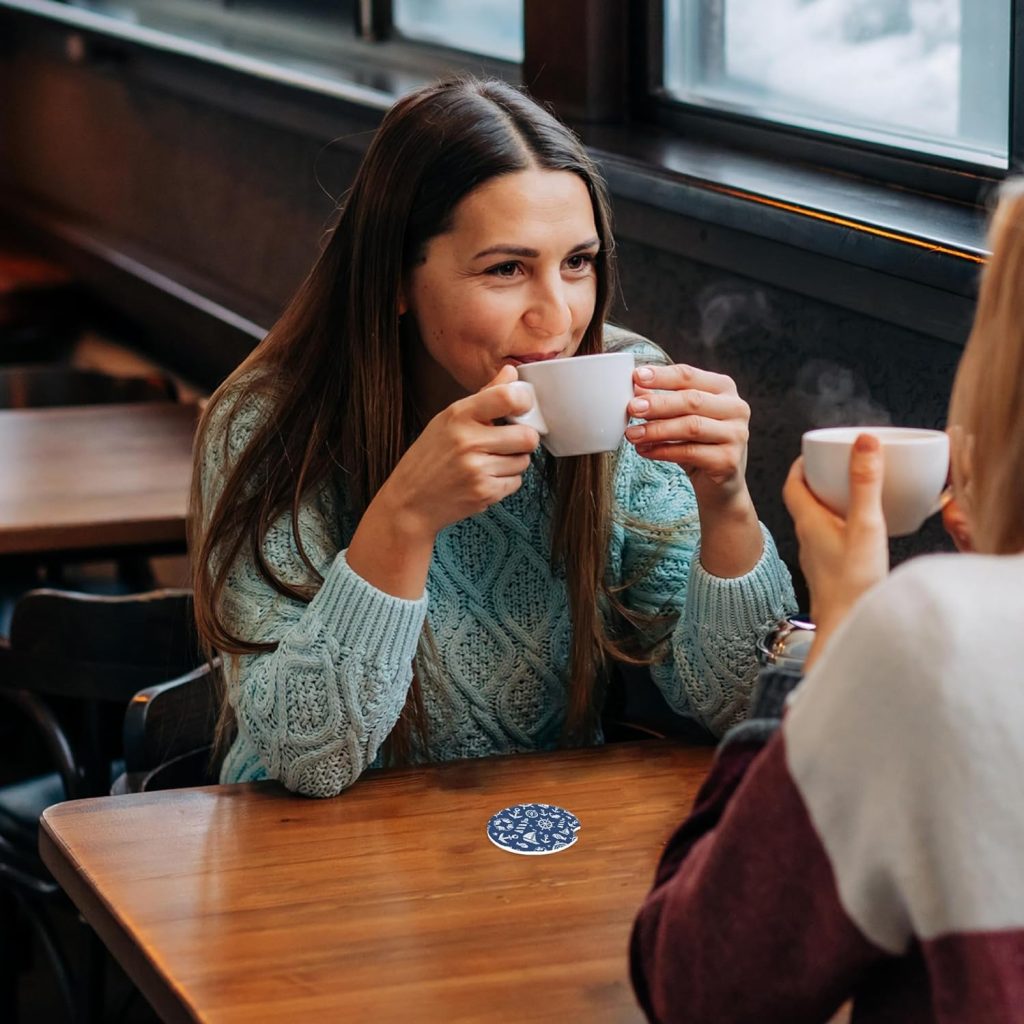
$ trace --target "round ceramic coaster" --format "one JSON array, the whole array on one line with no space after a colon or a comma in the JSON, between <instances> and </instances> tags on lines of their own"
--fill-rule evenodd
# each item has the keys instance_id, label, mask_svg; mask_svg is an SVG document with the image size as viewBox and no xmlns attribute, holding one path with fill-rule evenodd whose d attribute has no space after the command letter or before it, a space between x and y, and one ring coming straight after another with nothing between
<instances>
[{"instance_id":1,"label":"round ceramic coaster","mask_svg":"<svg viewBox=\"0 0 1024 1024\"><path fill-rule=\"evenodd\" d=\"M513 805L495 814L488 822L487 835L492 843L507 852L525 855L544 855L564 850L575 843L580 823L578 818L561 807L540 803Z\"/></svg>"}]
</instances>

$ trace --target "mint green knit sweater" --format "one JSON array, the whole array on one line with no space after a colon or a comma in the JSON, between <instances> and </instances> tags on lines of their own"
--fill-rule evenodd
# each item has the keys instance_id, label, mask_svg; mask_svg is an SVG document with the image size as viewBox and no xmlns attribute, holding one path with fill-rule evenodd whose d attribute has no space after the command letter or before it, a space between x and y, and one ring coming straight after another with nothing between
<instances>
[{"instance_id":1,"label":"mint green knit sweater","mask_svg":"<svg viewBox=\"0 0 1024 1024\"><path fill-rule=\"evenodd\" d=\"M436 641L442 671L424 681L431 759L445 760L556 747L565 717L571 626L564 575L549 564L552 499L544 487L539 453L516 493L482 513L444 528L436 540L425 596L413 602L378 591L347 566L344 547L353 530L327 488L299 510L299 528L307 553L325 580L309 605L282 596L260 577L251 560L239 559L228 574L224 618L240 638L278 643L274 652L229 658L228 689L239 731L220 772L222 782L275 778L294 791L315 796L338 795L374 763L405 702L420 634L428 618ZM678 523L676 536L637 584L625 591L626 604L645 611L678 613L669 651L651 673L671 708L719 733L745 717L755 672L755 639L768 625L795 608L790 577L765 529L763 557L747 575L732 580L713 577L701 568L696 500L687 476L676 466L643 459L624 442L618 453L614 489L618 508L650 524ZM207 509L222 484L227 463L237 456L263 412L256 400L244 400L232 416L231 437L217 439L215 420L200 466ZM610 541L608 572L612 581L633 580L650 563L655 544L616 523ZM264 547L267 562L287 581L310 582L293 541L289 514L270 529Z\"/></svg>"}]
</instances>

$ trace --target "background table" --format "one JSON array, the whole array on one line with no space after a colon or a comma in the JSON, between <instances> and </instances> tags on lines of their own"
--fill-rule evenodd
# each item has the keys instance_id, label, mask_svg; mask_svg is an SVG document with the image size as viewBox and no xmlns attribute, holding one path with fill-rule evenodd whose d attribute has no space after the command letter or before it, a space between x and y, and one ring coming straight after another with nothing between
<instances>
[{"instance_id":1,"label":"background table","mask_svg":"<svg viewBox=\"0 0 1024 1024\"><path fill-rule=\"evenodd\" d=\"M153 403L0 411L0 554L87 550L184 549L186 512L191 476L191 448L198 412L195 404Z\"/></svg>"},{"instance_id":2,"label":"background table","mask_svg":"<svg viewBox=\"0 0 1024 1024\"><path fill-rule=\"evenodd\" d=\"M42 818L41 851L48 866L165 1021L249 1022L258 1021L640 1021L628 979L627 942L633 916L649 886L662 845L687 811L711 761L710 749L638 741L589 750L489 759L370 774L336 800L316 801L290 795L275 784L214 787L65 803L47 809ZM578 843L548 856L516 856L493 847L484 831L491 814L515 802L554 802L581 818Z\"/></svg>"}]
</instances>

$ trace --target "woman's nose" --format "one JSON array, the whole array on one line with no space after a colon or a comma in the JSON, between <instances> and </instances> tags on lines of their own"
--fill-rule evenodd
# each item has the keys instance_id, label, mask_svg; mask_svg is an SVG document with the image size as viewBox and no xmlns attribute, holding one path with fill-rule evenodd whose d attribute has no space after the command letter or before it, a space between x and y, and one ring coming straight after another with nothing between
<instances>
[{"instance_id":1,"label":"woman's nose","mask_svg":"<svg viewBox=\"0 0 1024 1024\"><path fill-rule=\"evenodd\" d=\"M547 283L539 284L524 315L524 320L529 328L552 335L564 334L570 329L572 321L572 313L563 284L560 280L556 283Z\"/></svg>"}]
</instances>

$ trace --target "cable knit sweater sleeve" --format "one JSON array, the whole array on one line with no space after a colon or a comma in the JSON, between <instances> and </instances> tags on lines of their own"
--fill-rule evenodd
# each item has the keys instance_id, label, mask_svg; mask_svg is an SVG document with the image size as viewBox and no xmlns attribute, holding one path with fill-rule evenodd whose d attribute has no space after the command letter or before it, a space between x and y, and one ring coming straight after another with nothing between
<instances>
[{"instance_id":1,"label":"cable knit sweater sleeve","mask_svg":"<svg viewBox=\"0 0 1024 1024\"><path fill-rule=\"evenodd\" d=\"M678 615L665 656L650 672L669 705L679 714L697 720L717 736L746 716L757 671L756 641L775 621L795 611L796 603L789 572L777 552L769 532L762 526L765 547L758 563L744 576L728 580L710 575L701 565L699 555L699 528L696 499L688 478L678 466L641 458L628 443L621 448L616 479L617 503L629 516L660 530L655 533L627 523L616 527L613 539L621 545L618 559L622 583L630 584L622 596L627 605L641 612Z\"/></svg>"},{"instance_id":2,"label":"cable knit sweater sleeve","mask_svg":"<svg viewBox=\"0 0 1024 1024\"><path fill-rule=\"evenodd\" d=\"M228 659L228 694L237 718L239 736L224 762L222 782L273 777L295 792L322 797L336 795L356 780L374 759L401 712L411 680L414 655L426 613L427 597L411 602L382 593L358 576L348 565L338 543L341 525L331 499L324 493L303 503L298 525L306 552L325 580L308 605L280 594L261 576L245 550L230 568L222 610L228 627L245 640L277 643L275 651ZM264 401L247 396L212 422L200 463L205 508L211 508L230 462L240 453L268 408ZM290 513L273 524L263 544L263 556L276 574L289 583L309 583L309 573L295 546Z\"/></svg>"}]
</instances>

